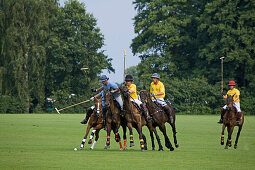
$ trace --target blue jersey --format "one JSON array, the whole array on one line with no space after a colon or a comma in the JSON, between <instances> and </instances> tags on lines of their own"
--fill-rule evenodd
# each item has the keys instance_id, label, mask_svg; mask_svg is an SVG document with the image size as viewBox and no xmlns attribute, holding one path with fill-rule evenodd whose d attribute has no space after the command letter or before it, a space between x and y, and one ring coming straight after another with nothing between
<instances>
[{"instance_id":1,"label":"blue jersey","mask_svg":"<svg viewBox=\"0 0 255 170\"><path fill-rule=\"evenodd\" d=\"M99 93L99 97L103 98L102 99L102 105L104 108L105 104L104 97L104 93L103 90Z\"/></svg>"},{"instance_id":2,"label":"blue jersey","mask_svg":"<svg viewBox=\"0 0 255 170\"><path fill-rule=\"evenodd\" d=\"M118 86L114 83L108 81L107 84L107 86L103 84L102 88L106 90L110 90L111 87L112 89L113 90L118 89ZM114 98L115 97L118 97L120 93L118 92L117 92L113 93Z\"/></svg>"}]
</instances>

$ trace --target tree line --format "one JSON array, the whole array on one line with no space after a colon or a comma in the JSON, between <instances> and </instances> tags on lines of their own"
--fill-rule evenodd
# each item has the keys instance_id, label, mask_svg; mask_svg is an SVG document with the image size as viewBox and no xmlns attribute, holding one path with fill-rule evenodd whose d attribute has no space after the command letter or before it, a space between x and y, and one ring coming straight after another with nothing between
<instances>
[{"instance_id":1,"label":"tree line","mask_svg":"<svg viewBox=\"0 0 255 170\"><path fill-rule=\"evenodd\" d=\"M151 75L155 72L159 73L166 88L166 96L178 112L193 114L216 114L224 103L220 93L221 70L220 57L225 56L224 63L224 94L228 89L227 84L229 80L235 80L241 93L241 108L247 114L254 114L255 104L254 96L255 80L255 58L254 54L255 42L255 2L248 0L203 0L199 1L191 0L134 0L133 3L137 13L134 19L134 30L136 35L131 44L133 54L139 57L142 61L138 65L127 69L126 73L133 75L138 88L142 89L144 85L148 88L151 81ZM58 0L0 0L0 113L38 113L47 111L47 108L57 107L59 108L88 99L91 95L90 88L98 85L98 76L104 68L114 72L111 63L111 59L107 57L101 49L104 43L104 38L96 24L96 19L86 11L85 5L75 0L68 0L63 7L59 6ZM83 112L87 104L67 110L67 112ZM81 67L89 67L88 71L80 71Z\"/></svg>"},{"instance_id":2,"label":"tree line","mask_svg":"<svg viewBox=\"0 0 255 170\"><path fill-rule=\"evenodd\" d=\"M227 84L229 80L235 80L238 85L237 87L241 92L241 109L248 114L254 114L255 104L254 96L255 80L255 7L254 1L246 0L203 0L199 1L193 0L135 0L133 3L138 14L134 17L134 28L136 35L131 44L133 54L139 56L141 60L136 69L130 67L129 71L135 73L141 89L144 83L148 86L151 81L150 77L153 72L157 72L161 75L161 79L165 84L167 97L179 112L187 112L192 114L201 113L205 114L214 113L218 113L220 108L224 103L220 95L221 68L220 57L225 56L224 63L224 94L228 89Z\"/></svg>"},{"instance_id":3,"label":"tree line","mask_svg":"<svg viewBox=\"0 0 255 170\"><path fill-rule=\"evenodd\" d=\"M0 113L37 113L44 112L54 106L61 107L85 100L90 96L90 89L93 84L98 84L97 75L101 73L102 69L107 69L110 71L114 71L111 64L111 59L107 57L101 49L104 44L104 37L97 26L96 19L86 11L84 4L74 0L67 1L63 7L60 7L57 0L1 0L0 3L0 93ZM69 110L69 112L84 112L84 107L79 106ZM90 67L85 72L79 69L83 67Z\"/></svg>"}]
</instances>

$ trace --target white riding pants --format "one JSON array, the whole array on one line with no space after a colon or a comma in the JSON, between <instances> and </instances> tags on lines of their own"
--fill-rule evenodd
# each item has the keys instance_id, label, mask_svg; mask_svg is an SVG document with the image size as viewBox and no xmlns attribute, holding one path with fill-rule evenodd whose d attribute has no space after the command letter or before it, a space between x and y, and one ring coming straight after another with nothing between
<instances>
[{"instance_id":1,"label":"white riding pants","mask_svg":"<svg viewBox=\"0 0 255 170\"><path fill-rule=\"evenodd\" d=\"M234 102L234 104L233 104L236 109L237 109L237 112L241 112L240 106L240 102ZM227 108L227 105L226 105L222 108L225 109Z\"/></svg>"},{"instance_id":2,"label":"white riding pants","mask_svg":"<svg viewBox=\"0 0 255 170\"><path fill-rule=\"evenodd\" d=\"M137 105L138 103L139 108L142 103L140 100L137 99L130 99L130 101L135 102Z\"/></svg>"},{"instance_id":3,"label":"white riding pants","mask_svg":"<svg viewBox=\"0 0 255 170\"><path fill-rule=\"evenodd\" d=\"M121 96L120 95L117 97L115 97L115 100L119 103L122 110L123 110L123 102Z\"/></svg>"},{"instance_id":4,"label":"white riding pants","mask_svg":"<svg viewBox=\"0 0 255 170\"><path fill-rule=\"evenodd\" d=\"M167 104L164 100L164 98L156 98L155 100L155 97L152 101L154 102L155 101L161 105L163 107L167 105Z\"/></svg>"}]
</instances>

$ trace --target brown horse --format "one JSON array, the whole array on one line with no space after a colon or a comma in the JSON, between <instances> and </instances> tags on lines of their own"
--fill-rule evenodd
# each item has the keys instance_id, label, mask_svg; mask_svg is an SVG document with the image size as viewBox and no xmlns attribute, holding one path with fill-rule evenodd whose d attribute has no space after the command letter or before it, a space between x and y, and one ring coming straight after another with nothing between
<instances>
[{"instance_id":1,"label":"brown horse","mask_svg":"<svg viewBox=\"0 0 255 170\"><path fill-rule=\"evenodd\" d=\"M129 89L125 86L121 86L119 89L124 98L124 104L126 111L125 117L127 122L127 125L130 131L130 141L134 142L133 141L133 137L132 128L133 126L137 131L139 135L141 151L147 150L147 146L146 137L143 135L142 130L142 126L146 125L148 128L149 129L152 142L152 150L155 150L154 138L153 133L153 131L157 139L159 146L159 151L162 151L163 149L161 142L156 130L152 125L152 122L147 123L145 119L145 117L140 114L140 110L130 101L130 96L128 90Z\"/></svg>"},{"instance_id":2,"label":"brown horse","mask_svg":"<svg viewBox=\"0 0 255 170\"><path fill-rule=\"evenodd\" d=\"M84 148L84 145L90 130L93 127L92 133L90 137L90 139L88 143L91 145L94 134L96 135L96 138L93 144L90 149L93 149L99 137L99 132L103 127L102 120L103 122L102 113L102 99L95 99L95 109L94 109L89 121L88 124L85 135L80 146L80 150Z\"/></svg>"},{"instance_id":3,"label":"brown horse","mask_svg":"<svg viewBox=\"0 0 255 170\"><path fill-rule=\"evenodd\" d=\"M165 146L172 151L174 150L170 141L168 137L166 132L166 128L165 123L167 122L171 125L173 133L174 141L176 149L179 146L177 142L176 134L175 121L176 117L175 116L175 112L171 105L169 105L171 112L172 121L169 118L162 108L157 104L153 102L148 92L144 89L145 90L140 91L140 97L142 102L146 104L147 107L152 118L154 129L155 127L156 129L157 125L163 134L165 139Z\"/></svg>"},{"instance_id":4,"label":"brown horse","mask_svg":"<svg viewBox=\"0 0 255 170\"><path fill-rule=\"evenodd\" d=\"M124 149L125 151L127 149L126 144L126 125L124 121L121 117L120 114L121 112L120 107L117 106L116 101L114 101L114 98L111 92L111 90L104 90L104 98L105 106L107 109L106 123L107 135L107 139L105 147L105 149L110 148L110 134L112 129L115 135L115 141L120 143L120 150L123 150L122 144L121 143L121 139L118 131L120 127L120 125L122 125L124 134Z\"/></svg>"},{"instance_id":5,"label":"brown horse","mask_svg":"<svg viewBox=\"0 0 255 170\"><path fill-rule=\"evenodd\" d=\"M227 108L223 117L222 133L221 136L221 145L224 145L224 135L225 127L227 127L228 133L228 138L226 144L225 149L227 149L232 146L232 141L231 137L235 126L236 124L236 109L234 106L233 96L229 95L228 94L226 101ZM242 111L239 116L240 116L240 122L238 126L239 127L235 142L234 148L235 148L236 150L238 141L240 134L244 121L244 115Z\"/></svg>"}]
</instances>

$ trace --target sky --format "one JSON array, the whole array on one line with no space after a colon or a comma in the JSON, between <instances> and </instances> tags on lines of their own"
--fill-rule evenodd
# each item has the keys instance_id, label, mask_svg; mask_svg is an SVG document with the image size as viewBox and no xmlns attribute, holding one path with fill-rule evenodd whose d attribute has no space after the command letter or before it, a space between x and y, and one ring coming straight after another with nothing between
<instances>
[{"instance_id":1,"label":"sky","mask_svg":"<svg viewBox=\"0 0 255 170\"><path fill-rule=\"evenodd\" d=\"M119 83L123 82L124 64L124 48L126 51L126 65L125 63L126 68L137 65L141 61L137 56L133 56L130 46L132 40L135 36L133 23L135 23L133 19L136 14L132 0L77 0L80 2L84 3L86 8L87 12L92 14L97 20L97 26L100 28L102 35L103 33L105 40L104 39L105 46L101 49L105 51L104 54L113 59L112 61L112 65L115 70L115 73L109 73L105 69L102 74L106 74L110 79L111 81ZM60 4L62 7L67 0L60 0Z\"/></svg>"}]
</instances>

